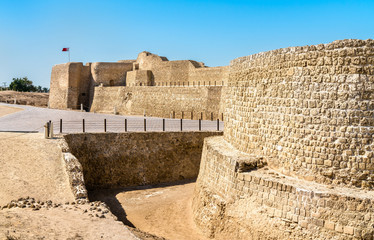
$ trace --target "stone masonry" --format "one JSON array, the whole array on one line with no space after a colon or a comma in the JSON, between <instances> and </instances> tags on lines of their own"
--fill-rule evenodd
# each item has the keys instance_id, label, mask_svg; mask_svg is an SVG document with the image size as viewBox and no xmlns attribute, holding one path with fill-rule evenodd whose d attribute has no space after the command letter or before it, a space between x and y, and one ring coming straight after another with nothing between
<instances>
[{"instance_id":1,"label":"stone masonry","mask_svg":"<svg viewBox=\"0 0 374 240\"><path fill-rule=\"evenodd\" d=\"M221 99L224 89L221 87L208 86L194 87L162 87L157 86L151 87L131 86L133 87L97 87L95 90L95 96L91 107L91 111L103 113L112 113L115 109L117 113L124 115L143 115L144 113L148 116L153 116L167 118L200 119L209 120L213 117L214 120L218 119L222 120L223 106Z\"/></svg>"},{"instance_id":2,"label":"stone masonry","mask_svg":"<svg viewBox=\"0 0 374 240\"><path fill-rule=\"evenodd\" d=\"M207 235L222 239L233 237L243 239L374 239L374 227L374 170L373 145L374 123L374 105L373 101L374 85L374 40L343 40L321 45L286 48L239 58L232 61L230 65L228 86L225 101L225 128L223 137L212 137L205 140L200 171L196 187L193 205L195 221Z\"/></svg>"},{"instance_id":3,"label":"stone masonry","mask_svg":"<svg viewBox=\"0 0 374 240\"><path fill-rule=\"evenodd\" d=\"M77 163L82 165L85 184L88 189L105 188L113 188L153 184L172 182L189 179L196 179L199 169L203 143L205 137L222 135L222 132L129 132L125 133L93 133L71 134L65 135L66 144L70 151L69 156L76 157L80 161Z\"/></svg>"},{"instance_id":4,"label":"stone masonry","mask_svg":"<svg viewBox=\"0 0 374 240\"><path fill-rule=\"evenodd\" d=\"M50 108L65 109L80 109L82 104L86 111L105 112L113 112L114 107L127 110L120 111L120 114L139 114L135 111L147 112L151 115L159 117L169 116L170 112L189 112L193 111L197 113L208 112L206 108L202 107L198 99L208 101L211 94L217 94L218 100L210 103L215 115L222 115L221 95L222 89L226 85L228 77L228 67L206 67L203 63L190 60L170 61L166 58L147 52L141 52L135 60L122 60L112 63L99 62L83 64L75 62L57 65L52 68L49 104ZM110 94L113 88L117 89L119 93L125 94L116 96L116 102L125 102L119 105L107 104L103 105L96 99L98 95L102 97L106 93ZM132 102L135 106L142 105L142 108L137 108L133 112L126 101L129 95L137 95L143 91L136 91L137 87L142 87L144 91L153 92L147 98L143 98L144 94L133 98ZM177 107L168 105L169 96L180 100ZM109 94L105 99L114 99ZM158 104L155 112L154 103ZM196 98L199 92L204 93ZM188 103L183 102L184 97ZM207 90L210 94L204 94ZM184 92L182 98L179 96ZM193 93L191 98L189 92ZM158 87L156 90L151 88Z\"/></svg>"}]
</instances>

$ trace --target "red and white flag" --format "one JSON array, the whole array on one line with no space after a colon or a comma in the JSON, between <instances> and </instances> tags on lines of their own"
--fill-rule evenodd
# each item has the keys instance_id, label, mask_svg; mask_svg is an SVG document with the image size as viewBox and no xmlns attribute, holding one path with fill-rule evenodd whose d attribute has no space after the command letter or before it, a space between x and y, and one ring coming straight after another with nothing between
<instances>
[{"instance_id":1,"label":"red and white flag","mask_svg":"<svg viewBox=\"0 0 374 240\"><path fill-rule=\"evenodd\" d=\"M63 48L62 50L63 52L68 51L69 51L69 48Z\"/></svg>"}]
</instances>

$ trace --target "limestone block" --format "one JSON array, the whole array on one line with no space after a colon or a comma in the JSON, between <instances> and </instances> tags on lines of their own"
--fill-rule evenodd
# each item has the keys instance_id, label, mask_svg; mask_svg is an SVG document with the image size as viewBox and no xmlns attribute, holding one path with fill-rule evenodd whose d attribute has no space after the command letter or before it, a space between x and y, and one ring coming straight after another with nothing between
<instances>
[{"instance_id":1,"label":"limestone block","mask_svg":"<svg viewBox=\"0 0 374 240\"><path fill-rule=\"evenodd\" d=\"M354 233L354 228L350 226L344 226L344 233L346 234L353 235Z\"/></svg>"}]
</instances>

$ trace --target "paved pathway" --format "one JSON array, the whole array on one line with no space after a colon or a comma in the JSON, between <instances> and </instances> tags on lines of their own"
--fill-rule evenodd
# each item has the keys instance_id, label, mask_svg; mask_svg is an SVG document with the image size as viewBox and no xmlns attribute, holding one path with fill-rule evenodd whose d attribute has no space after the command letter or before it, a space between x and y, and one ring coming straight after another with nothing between
<instances>
[{"instance_id":1,"label":"paved pathway","mask_svg":"<svg viewBox=\"0 0 374 240\"><path fill-rule=\"evenodd\" d=\"M16 107L24 109L24 110L4 116L0 118L0 131L33 131L44 132L43 127L46 122L50 120L54 123L54 130L57 134L60 130L60 119L62 119L62 133L81 132L83 131L83 118L85 121L85 132L104 132L104 118L107 122L107 132L125 132L125 119L127 119L127 131L144 131L144 117L140 116L128 116L104 114L65 110L60 110L20 105L0 103L0 106ZM150 117L146 117L146 131L163 131L163 120L160 118ZM165 131L180 131L181 119L165 119ZM182 125L183 131L199 131L199 120L185 120L184 118ZM209 121L205 120L201 122L201 130L206 131L217 131L217 121ZM223 122L220 120L219 130L223 130Z\"/></svg>"}]
</instances>

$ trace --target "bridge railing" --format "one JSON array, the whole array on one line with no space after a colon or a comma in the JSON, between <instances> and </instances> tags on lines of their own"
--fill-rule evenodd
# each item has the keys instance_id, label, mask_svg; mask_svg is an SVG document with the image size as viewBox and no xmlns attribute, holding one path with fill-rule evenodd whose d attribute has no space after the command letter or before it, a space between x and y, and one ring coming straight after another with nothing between
<instances>
[{"instance_id":1,"label":"bridge railing","mask_svg":"<svg viewBox=\"0 0 374 240\"><path fill-rule=\"evenodd\" d=\"M68 133L91 132L136 132L159 131L223 131L224 126L224 122L218 119L214 121L204 120L169 119L141 118L136 119L132 118L126 118L122 120L111 120L103 119L103 121L80 119L82 120L64 121L62 118L58 121L53 121L53 130L54 133Z\"/></svg>"}]
</instances>

